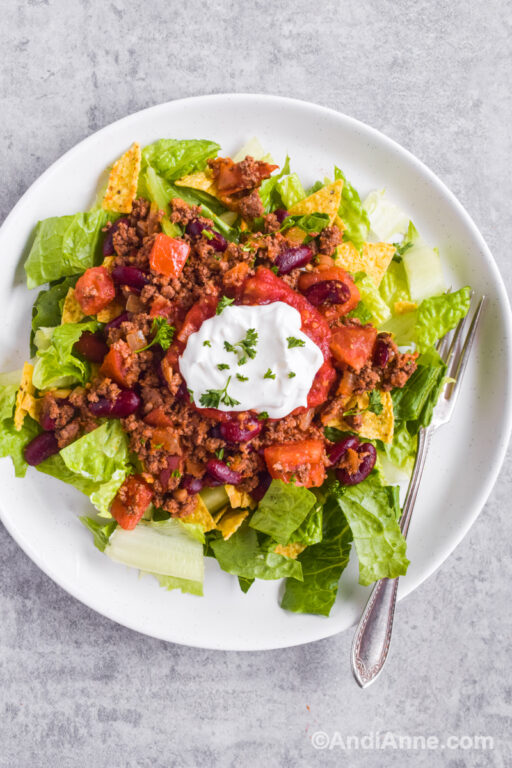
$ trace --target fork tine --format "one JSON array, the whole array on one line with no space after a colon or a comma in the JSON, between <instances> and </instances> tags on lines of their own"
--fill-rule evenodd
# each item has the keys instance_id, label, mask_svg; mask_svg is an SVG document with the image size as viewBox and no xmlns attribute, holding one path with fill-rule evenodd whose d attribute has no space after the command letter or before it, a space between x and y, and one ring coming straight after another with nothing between
<instances>
[{"instance_id":1,"label":"fork tine","mask_svg":"<svg viewBox=\"0 0 512 768\"><path fill-rule=\"evenodd\" d=\"M447 374L449 378L455 379L455 381L447 385L444 393L444 397L450 400L450 412L453 411L458 394L460 390L460 386L470 354L486 298L484 294L480 300L472 319L468 332L465 338L460 351L453 359L448 361L448 369ZM455 350L456 344L455 338L450 351L450 357ZM458 325L462 328L464 324L462 320Z\"/></svg>"}]
</instances>

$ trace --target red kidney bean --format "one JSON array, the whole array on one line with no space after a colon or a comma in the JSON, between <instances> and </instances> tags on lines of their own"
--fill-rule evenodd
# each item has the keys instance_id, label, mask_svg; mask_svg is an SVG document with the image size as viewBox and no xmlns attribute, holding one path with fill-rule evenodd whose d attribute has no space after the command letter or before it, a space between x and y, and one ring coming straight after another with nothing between
<instances>
[{"instance_id":1,"label":"red kidney bean","mask_svg":"<svg viewBox=\"0 0 512 768\"><path fill-rule=\"evenodd\" d=\"M214 480L222 484L229 484L236 485L240 483L242 478L240 473L229 468L226 463L218 459L210 459L207 463L206 468L207 474Z\"/></svg>"},{"instance_id":2,"label":"red kidney bean","mask_svg":"<svg viewBox=\"0 0 512 768\"><path fill-rule=\"evenodd\" d=\"M124 312L109 322L105 326L105 331L107 332L112 329L119 327L123 323L129 320L129 312Z\"/></svg>"},{"instance_id":3,"label":"red kidney bean","mask_svg":"<svg viewBox=\"0 0 512 768\"><path fill-rule=\"evenodd\" d=\"M121 390L117 398L113 401L105 397L100 397L97 401L89 402L88 407L89 411L96 417L118 418L125 418L135 412L138 408L140 404L140 398L134 390Z\"/></svg>"},{"instance_id":4,"label":"red kidney bean","mask_svg":"<svg viewBox=\"0 0 512 768\"><path fill-rule=\"evenodd\" d=\"M169 483L172 474L175 470L179 469L181 462L181 456L169 456L167 459L167 467L159 472L159 481L163 488L167 490Z\"/></svg>"},{"instance_id":5,"label":"red kidney bean","mask_svg":"<svg viewBox=\"0 0 512 768\"><path fill-rule=\"evenodd\" d=\"M215 236L208 241L216 252L223 252L227 249L228 243L226 239L209 225L204 225L197 219L193 219L186 225L186 233L191 237L195 239L199 239L205 230L213 234Z\"/></svg>"},{"instance_id":6,"label":"red kidney bean","mask_svg":"<svg viewBox=\"0 0 512 768\"><path fill-rule=\"evenodd\" d=\"M274 214L278 220L281 225L284 221L289 215L288 211L285 209L275 209Z\"/></svg>"},{"instance_id":7,"label":"red kidney bean","mask_svg":"<svg viewBox=\"0 0 512 768\"><path fill-rule=\"evenodd\" d=\"M190 237L197 238L201 237L203 229L206 227L197 219L193 219L187 223L185 230Z\"/></svg>"},{"instance_id":8,"label":"red kidney bean","mask_svg":"<svg viewBox=\"0 0 512 768\"><path fill-rule=\"evenodd\" d=\"M115 222L107 231L105 235L102 248L102 252L104 257L109 256L114 254L113 237L114 234L118 229L121 222L127 221L127 217L122 217Z\"/></svg>"},{"instance_id":9,"label":"red kidney bean","mask_svg":"<svg viewBox=\"0 0 512 768\"><path fill-rule=\"evenodd\" d=\"M304 292L305 296L312 305L318 306L324 303L337 304L344 304L350 297L350 290L348 286L341 281L335 280L327 280L325 281L320 281L308 287Z\"/></svg>"},{"instance_id":10,"label":"red kidney bean","mask_svg":"<svg viewBox=\"0 0 512 768\"><path fill-rule=\"evenodd\" d=\"M243 422L237 420L222 422L219 426L220 437L230 443L244 443L249 441L256 437L261 431L262 427L262 423L255 418L250 418Z\"/></svg>"},{"instance_id":11,"label":"red kidney bean","mask_svg":"<svg viewBox=\"0 0 512 768\"><path fill-rule=\"evenodd\" d=\"M330 446L326 450L330 462L330 466L334 466L339 463L339 462L349 448L353 450L357 450L359 446L359 440L355 437L349 436Z\"/></svg>"},{"instance_id":12,"label":"red kidney bean","mask_svg":"<svg viewBox=\"0 0 512 768\"><path fill-rule=\"evenodd\" d=\"M213 231L214 237L209 241L211 245L216 252L223 252L227 249L228 245L228 241L219 233L214 230L210 230Z\"/></svg>"},{"instance_id":13,"label":"red kidney bean","mask_svg":"<svg viewBox=\"0 0 512 768\"><path fill-rule=\"evenodd\" d=\"M89 331L84 331L74 346L74 350L76 351L89 361L95 363L101 363L108 351L108 347L101 333L93 333Z\"/></svg>"},{"instance_id":14,"label":"red kidney bean","mask_svg":"<svg viewBox=\"0 0 512 768\"><path fill-rule=\"evenodd\" d=\"M54 454L58 453L59 449L57 439L54 432L48 431L40 434L33 439L24 449L24 453L25 459L29 465L36 466Z\"/></svg>"},{"instance_id":15,"label":"red kidney bean","mask_svg":"<svg viewBox=\"0 0 512 768\"><path fill-rule=\"evenodd\" d=\"M125 285L140 291L147 284L148 280L147 275L141 270L137 268L129 266L117 266L112 269L111 275L114 282L121 285Z\"/></svg>"},{"instance_id":16,"label":"red kidney bean","mask_svg":"<svg viewBox=\"0 0 512 768\"><path fill-rule=\"evenodd\" d=\"M390 352L388 344L380 337L378 335L373 356L373 362L375 366L384 368L388 364L390 356Z\"/></svg>"},{"instance_id":17,"label":"red kidney bean","mask_svg":"<svg viewBox=\"0 0 512 768\"><path fill-rule=\"evenodd\" d=\"M187 386L185 381L183 380L180 385L175 395L176 399L180 399L180 400L189 398L189 394Z\"/></svg>"},{"instance_id":18,"label":"red kidney bean","mask_svg":"<svg viewBox=\"0 0 512 768\"><path fill-rule=\"evenodd\" d=\"M370 443L361 443L356 450L361 457L361 461L358 469L355 473L351 474L345 469L336 469L335 473L338 479L342 484L351 486L359 483L366 479L372 470L375 464L377 455L375 447Z\"/></svg>"},{"instance_id":19,"label":"red kidney bean","mask_svg":"<svg viewBox=\"0 0 512 768\"><path fill-rule=\"evenodd\" d=\"M199 493L203 486L203 483L201 479L194 477L190 475L185 475L182 480L181 487L185 488L189 494L194 494Z\"/></svg>"},{"instance_id":20,"label":"red kidney bean","mask_svg":"<svg viewBox=\"0 0 512 768\"><path fill-rule=\"evenodd\" d=\"M255 500L259 502L264 496L270 485L272 479L269 473L265 471L259 473L259 480L258 484L255 489L254 489L249 493Z\"/></svg>"},{"instance_id":21,"label":"red kidney bean","mask_svg":"<svg viewBox=\"0 0 512 768\"><path fill-rule=\"evenodd\" d=\"M43 411L40 416L39 422L43 430L49 432L54 430L56 425L56 419L49 416L49 414Z\"/></svg>"},{"instance_id":22,"label":"red kidney bean","mask_svg":"<svg viewBox=\"0 0 512 768\"><path fill-rule=\"evenodd\" d=\"M311 259L313 255L313 251L309 245L299 245L293 247L287 248L278 255L275 260L275 264L278 268L280 274L286 274L293 270L293 269L305 266Z\"/></svg>"}]
</instances>

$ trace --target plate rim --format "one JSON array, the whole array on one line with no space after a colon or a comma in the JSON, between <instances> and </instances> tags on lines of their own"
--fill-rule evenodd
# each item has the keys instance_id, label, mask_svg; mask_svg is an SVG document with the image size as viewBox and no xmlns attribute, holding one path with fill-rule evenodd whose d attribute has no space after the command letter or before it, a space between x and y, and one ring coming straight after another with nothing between
<instances>
[{"instance_id":1,"label":"plate rim","mask_svg":"<svg viewBox=\"0 0 512 768\"><path fill-rule=\"evenodd\" d=\"M383 132L360 120L335 109L313 102L290 97L271 94L229 92L197 95L171 100L140 109L108 124L77 142L53 162L33 181L10 211L0 226L0 235L14 223L18 210L24 205L26 198L45 182L48 176L67 161L68 156L79 151L87 151L88 145L103 134L111 131L122 124L127 123L143 114L149 115L172 105L214 101L223 99L273 102L285 106L294 105L306 108L313 113L329 115L373 137L381 144L402 155L441 192L448 198L457 211L476 244L484 255L498 293L499 303L503 310L506 335L505 343L508 361L512 363L512 312L506 287L492 253L479 229L466 209L446 184L421 160L409 150ZM214 650L251 652L297 646L329 637L348 629L340 630L325 622L323 628L312 637L281 641L277 638L271 643L265 642L252 647L229 643L213 643L209 645L200 642L172 640L164 633L147 632L128 617L117 617L116 611L97 607L93 600L72 585L64 584L57 571L41 561L36 550L29 542L19 541L0 500L0 519L15 542L36 565L61 588L92 610L121 625L147 636L185 646ZM503 427L497 449L498 459L488 473L473 506L473 513L465 518L452 539L450 545L439 547L438 553L423 572L421 579L399 590L398 599L402 599L428 579L455 550L467 534L482 510L493 489L502 467L512 431L512 398L508 396L503 416ZM508 376L507 391L512 394L512 377Z\"/></svg>"}]
</instances>

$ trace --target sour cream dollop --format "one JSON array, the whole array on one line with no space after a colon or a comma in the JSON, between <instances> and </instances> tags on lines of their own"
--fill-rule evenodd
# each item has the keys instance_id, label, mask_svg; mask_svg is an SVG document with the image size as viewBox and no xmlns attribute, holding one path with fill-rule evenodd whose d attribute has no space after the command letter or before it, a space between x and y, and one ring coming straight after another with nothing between
<instances>
[{"instance_id":1,"label":"sour cream dollop","mask_svg":"<svg viewBox=\"0 0 512 768\"><path fill-rule=\"evenodd\" d=\"M296 309L282 302L275 302L267 305L249 306L228 306L218 315L204 321L199 330L191 335L179 362L181 373L197 407L205 407L200 398L210 392L224 393L215 407L223 411L235 411L252 410L258 413L267 413L270 418L282 418L298 407L307 405L307 397L316 374L323 362L323 355L320 349L301 329L301 315ZM257 335L256 343L248 346L255 352L254 357L247 355L241 342L254 337L254 331ZM227 350L225 342L235 350ZM238 404L230 404L233 399Z\"/></svg>"}]
</instances>

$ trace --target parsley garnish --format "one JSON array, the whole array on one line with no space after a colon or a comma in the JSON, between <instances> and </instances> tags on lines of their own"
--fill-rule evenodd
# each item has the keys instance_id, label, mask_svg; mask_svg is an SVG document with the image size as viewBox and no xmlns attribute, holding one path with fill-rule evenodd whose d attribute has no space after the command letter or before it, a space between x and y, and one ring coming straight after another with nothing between
<instances>
[{"instance_id":1,"label":"parsley garnish","mask_svg":"<svg viewBox=\"0 0 512 768\"><path fill-rule=\"evenodd\" d=\"M270 267L271 271L275 273L274 274L278 275L279 273L279 267L275 265L274 265Z\"/></svg>"},{"instance_id":2,"label":"parsley garnish","mask_svg":"<svg viewBox=\"0 0 512 768\"><path fill-rule=\"evenodd\" d=\"M193 391L189 388L187 388L187 390L188 392L192 403L194 403L194 395Z\"/></svg>"},{"instance_id":3,"label":"parsley garnish","mask_svg":"<svg viewBox=\"0 0 512 768\"><path fill-rule=\"evenodd\" d=\"M289 377L290 379L295 377L296 375L296 373L292 371L290 371L288 375L288 379Z\"/></svg>"},{"instance_id":4,"label":"parsley garnish","mask_svg":"<svg viewBox=\"0 0 512 768\"><path fill-rule=\"evenodd\" d=\"M211 347L211 342L209 340L206 340L203 342L203 346L206 347Z\"/></svg>"},{"instance_id":5,"label":"parsley garnish","mask_svg":"<svg viewBox=\"0 0 512 768\"><path fill-rule=\"evenodd\" d=\"M245 338L234 344L224 341L224 348L228 351L237 354L240 350L242 354L238 361L238 365L242 365L246 363L248 357L252 359L256 356L256 346L258 338L258 334L254 328L250 328L247 332Z\"/></svg>"},{"instance_id":6,"label":"parsley garnish","mask_svg":"<svg viewBox=\"0 0 512 768\"><path fill-rule=\"evenodd\" d=\"M273 373L269 367L263 377L265 379L274 379L276 378L276 374Z\"/></svg>"},{"instance_id":7,"label":"parsley garnish","mask_svg":"<svg viewBox=\"0 0 512 768\"><path fill-rule=\"evenodd\" d=\"M234 303L234 299L229 298L226 296L222 296L220 300L216 309L216 315L220 315L223 310L228 306L232 305Z\"/></svg>"},{"instance_id":8,"label":"parsley garnish","mask_svg":"<svg viewBox=\"0 0 512 768\"><path fill-rule=\"evenodd\" d=\"M231 397L227 393L227 389L232 378L230 375L223 390L216 390L210 389L200 396L200 404L208 408L218 408L219 404L222 403L228 406L232 406L239 405L241 402Z\"/></svg>"},{"instance_id":9,"label":"parsley garnish","mask_svg":"<svg viewBox=\"0 0 512 768\"><path fill-rule=\"evenodd\" d=\"M269 418L269 416L268 412L264 411L257 415L258 420L263 420Z\"/></svg>"},{"instance_id":10,"label":"parsley garnish","mask_svg":"<svg viewBox=\"0 0 512 768\"><path fill-rule=\"evenodd\" d=\"M305 345L305 341L297 338L295 337L289 336L291 337L287 337L288 347L289 348L300 347L304 347Z\"/></svg>"},{"instance_id":11,"label":"parsley garnish","mask_svg":"<svg viewBox=\"0 0 512 768\"><path fill-rule=\"evenodd\" d=\"M236 377L239 381L243 382L248 381L248 377L246 377L238 373L236 373Z\"/></svg>"},{"instance_id":12,"label":"parsley garnish","mask_svg":"<svg viewBox=\"0 0 512 768\"><path fill-rule=\"evenodd\" d=\"M369 403L367 407L363 409L353 408L343 412L343 416L351 416L358 415L362 414L366 412L371 412L377 415L381 414L383 410L383 406L381 398L381 393L377 390L372 390L369 395Z\"/></svg>"},{"instance_id":13,"label":"parsley garnish","mask_svg":"<svg viewBox=\"0 0 512 768\"><path fill-rule=\"evenodd\" d=\"M221 460L223 459L225 450L224 447L223 447L214 452L216 456L219 460Z\"/></svg>"},{"instance_id":14,"label":"parsley garnish","mask_svg":"<svg viewBox=\"0 0 512 768\"><path fill-rule=\"evenodd\" d=\"M396 243L392 243L395 247L395 253L393 256L393 261L400 262L402 261L402 256L407 250L413 246L413 243L410 241L400 244Z\"/></svg>"},{"instance_id":15,"label":"parsley garnish","mask_svg":"<svg viewBox=\"0 0 512 768\"><path fill-rule=\"evenodd\" d=\"M175 478L180 478L182 473L177 469L175 469L172 473L172 475L171 476Z\"/></svg>"},{"instance_id":16,"label":"parsley garnish","mask_svg":"<svg viewBox=\"0 0 512 768\"><path fill-rule=\"evenodd\" d=\"M146 350L155 344L159 344L164 351L170 347L175 333L175 327L169 324L167 319L163 317L155 317L152 324L151 331L154 335L150 343L135 351L138 353Z\"/></svg>"},{"instance_id":17,"label":"parsley garnish","mask_svg":"<svg viewBox=\"0 0 512 768\"><path fill-rule=\"evenodd\" d=\"M222 363L217 365L218 370L227 370L229 369L229 365L224 363Z\"/></svg>"}]
</instances>

